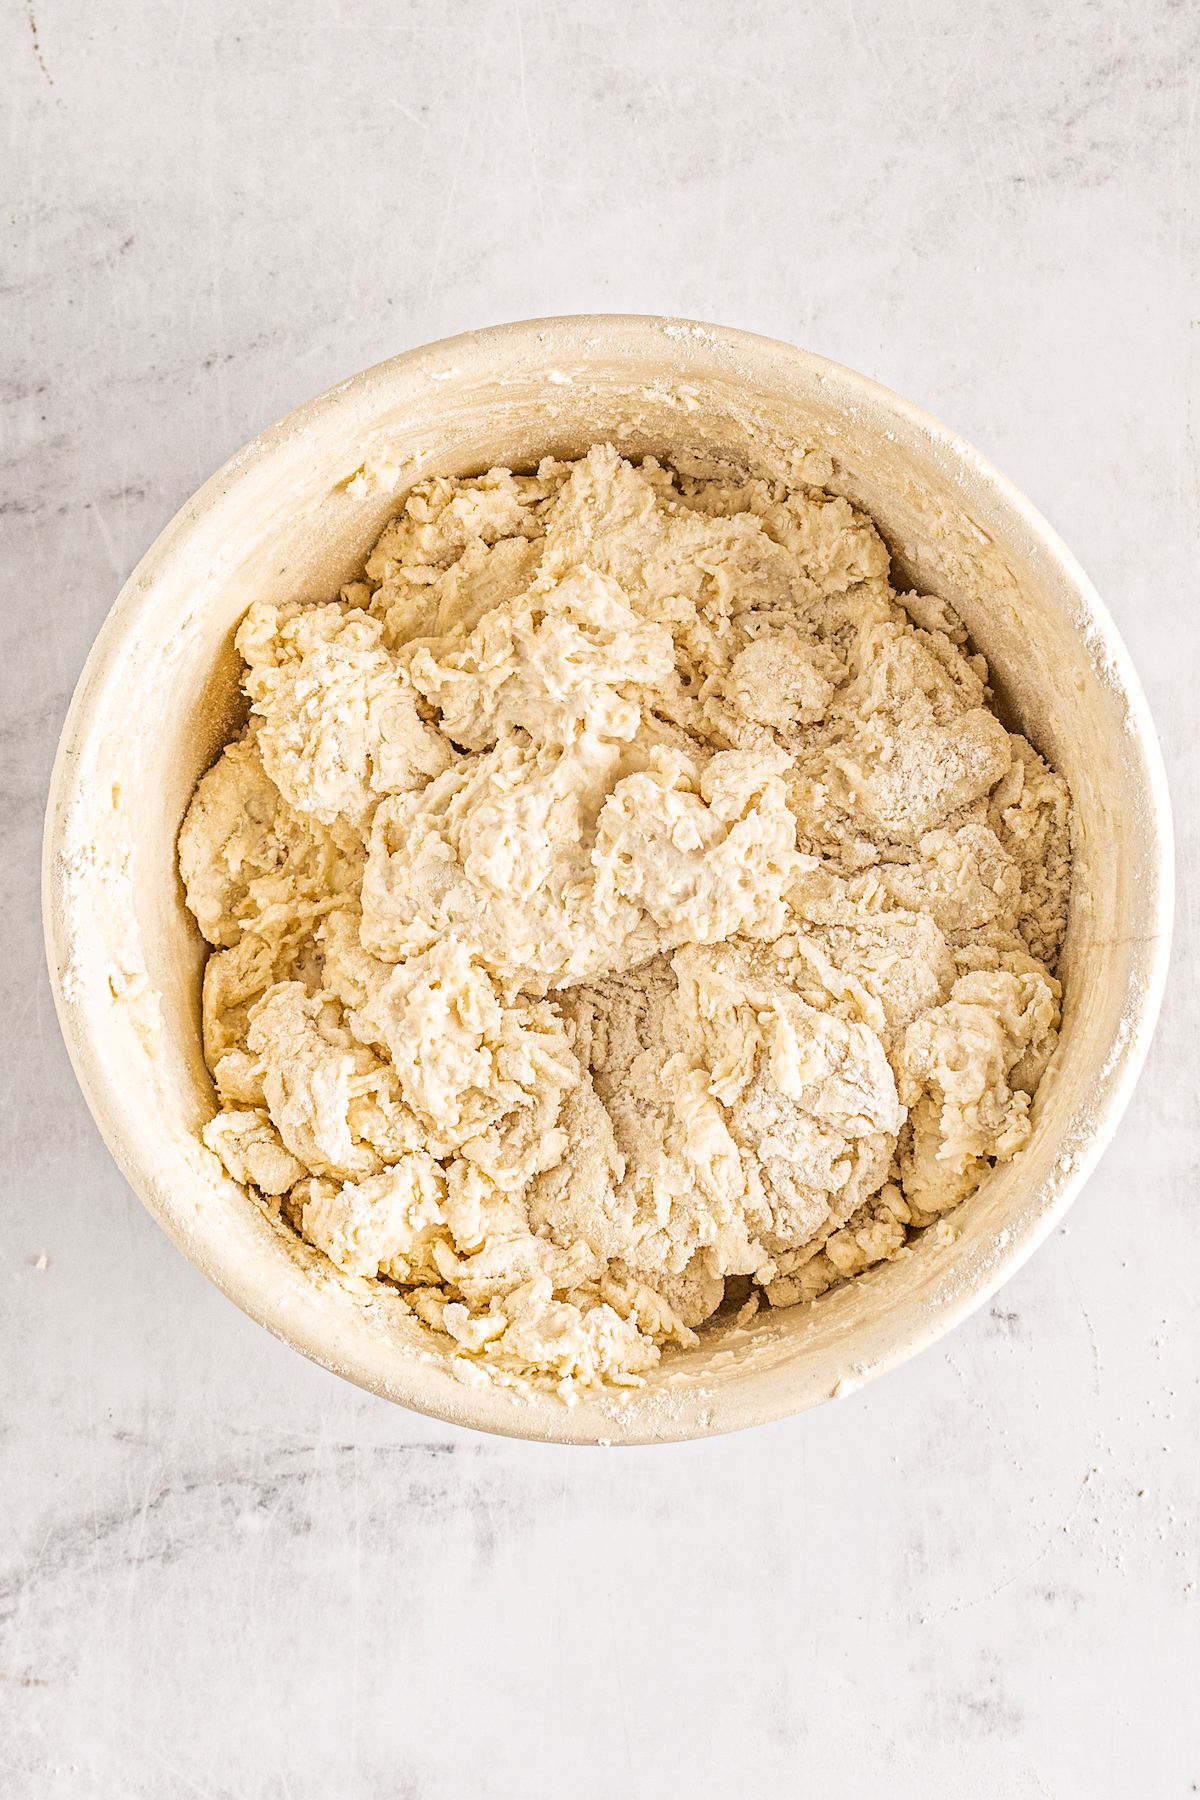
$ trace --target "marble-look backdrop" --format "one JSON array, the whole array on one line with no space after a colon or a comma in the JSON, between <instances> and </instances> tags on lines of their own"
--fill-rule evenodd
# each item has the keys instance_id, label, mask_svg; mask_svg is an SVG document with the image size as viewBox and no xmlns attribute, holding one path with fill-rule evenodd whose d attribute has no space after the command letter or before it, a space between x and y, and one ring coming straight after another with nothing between
<instances>
[{"instance_id":1,"label":"marble-look backdrop","mask_svg":"<svg viewBox=\"0 0 1200 1800\"><path fill-rule=\"evenodd\" d=\"M227 0L8 0L0 24L6 119L3 161L3 899L0 1550L0 1794L13 1800L259 1800L795 1796L1092 1800L1196 1793L1198 1404L1195 800L1197 780L1200 14L1171 0L717 4L709 0L304 0L250 7ZM37 907L38 834L55 737L89 644L122 581L181 502L256 430L342 376L408 346L499 319L588 310L678 313L773 333L865 370L957 427L1034 499L1079 555L1114 611L1146 681L1171 768L1183 850L1178 958L1153 1057L1117 1140L1063 1230L999 1296L938 1349L842 1403L740 1438L669 1449L570 1451L471 1436L389 1407L311 1367L246 1320L177 1253L117 1176L75 1088L46 990Z\"/></svg>"}]
</instances>

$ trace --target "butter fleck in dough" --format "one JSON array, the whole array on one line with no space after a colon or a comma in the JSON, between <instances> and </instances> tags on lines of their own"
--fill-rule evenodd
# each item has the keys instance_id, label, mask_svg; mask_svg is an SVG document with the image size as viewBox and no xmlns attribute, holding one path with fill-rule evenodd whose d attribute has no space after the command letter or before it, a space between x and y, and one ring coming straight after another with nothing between
<instances>
[{"instance_id":1,"label":"butter fleck in dough","mask_svg":"<svg viewBox=\"0 0 1200 1800\"><path fill-rule=\"evenodd\" d=\"M1070 873L1067 784L991 713L986 667L947 602L890 588L888 553L870 520L821 487L693 477L596 445L582 461L417 486L338 601L251 605L238 634L251 722L200 783L178 841L188 902L213 950L204 977L204 1047L222 1105L203 1135L224 1166L353 1280L396 1283L467 1381L553 1386L569 1404L587 1387L640 1385L667 1343L689 1347L736 1277L780 1308L803 1302L899 1253L1027 1142L1036 1088L1058 1041L1060 987L1052 972L1065 929Z\"/></svg>"}]
</instances>

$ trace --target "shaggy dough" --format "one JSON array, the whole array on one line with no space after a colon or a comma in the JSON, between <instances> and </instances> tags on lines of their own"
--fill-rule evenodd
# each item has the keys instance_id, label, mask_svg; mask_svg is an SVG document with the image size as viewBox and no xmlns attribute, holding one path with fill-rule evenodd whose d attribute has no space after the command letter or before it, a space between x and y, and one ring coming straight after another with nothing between
<instances>
[{"instance_id":1,"label":"shaggy dough","mask_svg":"<svg viewBox=\"0 0 1200 1800\"><path fill-rule=\"evenodd\" d=\"M224 1165L352 1278L393 1281L474 1381L553 1383L566 1400L591 1383L639 1384L667 1341L689 1346L736 1276L775 1306L796 1305L894 1254L1027 1142L1030 1102L1057 1039L1059 987L1051 971L1064 933L1070 874L1067 785L988 710L987 669L945 601L891 590L888 553L869 519L821 489L689 476L597 446L582 461L418 486L338 602L251 606L238 635L252 720L200 784L179 839L188 902L213 949L204 980L205 1051L224 1107L203 1134Z\"/></svg>"}]
</instances>

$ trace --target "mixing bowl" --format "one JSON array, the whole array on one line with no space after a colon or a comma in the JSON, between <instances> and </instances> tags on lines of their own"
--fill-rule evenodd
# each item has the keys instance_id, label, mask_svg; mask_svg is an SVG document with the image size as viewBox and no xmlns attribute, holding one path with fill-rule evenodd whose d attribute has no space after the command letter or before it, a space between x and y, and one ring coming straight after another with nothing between
<instances>
[{"instance_id":1,"label":"mixing bowl","mask_svg":"<svg viewBox=\"0 0 1200 1800\"><path fill-rule=\"evenodd\" d=\"M847 1392L933 1343L997 1290L1048 1233L1081 1188L1117 1124L1148 1047L1168 961L1172 889L1170 818L1163 769L1147 707L1123 644L1079 565L1029 504L971 448L925 413L858 374L780 342L681 319L602 316L540 320L474 332L393 358L332 389L265 432L214 475L165 530L124 587L91 652L65 723L50 790L44 857L44 908L50 972L65 1039L90 1109L128 1181L188 1258L255 1320L318 1363L383 1396L460 1425L550 1441L631 1443L683 1439L756 1425ZM707 1326L698 1350L667 1354L641 1390L597 1394L570 1408L554 1395L463 1384L434 1336L386 1288L348 1281L231 1182L198 1137L216 1102L201 1050L200 987L206 948L185 905L176 866L176 834L197 781L245 717L233 632L252 599L335 598L415 479L577 456L602 439L628 454L730 459L769 475L816 471L874 518L892 553L894 585L936 592L954 604L991 667L998 709L1070 782L1074 800L1074 889L1060 973L1064 986L1062 1042L1036 1096L1032 1141L954 1216L956 1241L927 1231L907 1258L881 1265L815 1304Z\"/></svg>"}]
</instances>

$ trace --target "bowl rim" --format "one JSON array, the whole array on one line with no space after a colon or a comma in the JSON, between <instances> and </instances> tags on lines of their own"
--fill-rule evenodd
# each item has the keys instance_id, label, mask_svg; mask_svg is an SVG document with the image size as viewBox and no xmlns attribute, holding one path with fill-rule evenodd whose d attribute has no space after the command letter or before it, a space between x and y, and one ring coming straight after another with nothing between
<instances>
[{"instance_id":1,"label":"bowl rim","mask_svg":"<svg viewBox=\"0 0 1200 1800\"><path fill-rule=\"evenodd\" d=\"M242 477L293 443L297 435L332 410L362 405L435 360L484 375L506 351L584 328L597 343L665 333L675 340L691 338L732 357L772 358L827 386L845 405L887 410L926 440L933 452L963 469L1017 520L1071 589L1078 630L1103 658L1108 680L1127 705L1128 726L1144 761L1146 835L1158 881L1148 931L1135 940L1144 955L1136 991L1126 997L1127 1032L1111 1053L1112 1065L1089 1142L1066 1167L1060 1166L1036 1221L994 1259L994 1277L949 1291L939 1305L927 1306L888 1355L815 1397L700 1413L693 1407L645 1429L623 1431L615 1418L599 1437L593 1407L573 1410L548 1395L552 1408L498 1410L475 1391L454 1383L453 1403L347 1364L345 1345L300 1335L294 1314L285 1319L241 1269L200 1262L203 1273L243 1311L309 1359L415 1411L496 1434L563 1443L639 1443L683 1441L764 1424L850 1391L927 1349L983 1304L1038 1248L1073 1202L1112 1138L1144 1065L1165 989L1174 911L1174 847L1169 789L1157 733L1136 669L1110 614L1076 557L1027 498L967 442L919 406L855 370L778 339L683 317L635 314L577 314L514 321L452 336L404 351L331 386L258 434L211 475L164 527L124 583L91 646L64 720L48 788L42 855L42 910L48 972L60 1028L86 1103L112 1155L143 1204L193 1262L198 1261L120 1126L121 1104L111 1069L95 1048L93 1021L66 991L70 903L60 878L75 778L102 711L113 666L149 608L154 577L201 522L221 507Z\"/></svg>"}]
</instances>

